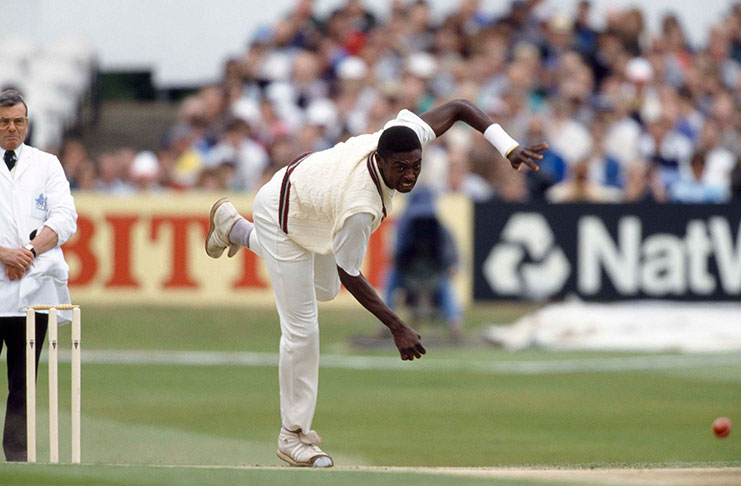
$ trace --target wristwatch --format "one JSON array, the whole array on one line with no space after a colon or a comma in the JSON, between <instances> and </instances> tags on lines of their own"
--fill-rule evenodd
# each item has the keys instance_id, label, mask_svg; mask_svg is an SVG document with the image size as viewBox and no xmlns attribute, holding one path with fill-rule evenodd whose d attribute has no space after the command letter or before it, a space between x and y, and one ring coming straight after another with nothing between
<instances>
[{"instance_id":1,"label":"wristwatch","mask_svg":"<svg viewBox=\"0 0 741 486\"><path fill-rule=\"evenodd\" d=\"M35 258L37 255L37 253L33 245L29 242L24 247L24 248L32 253Z\"/></svg>"}]
</instances>

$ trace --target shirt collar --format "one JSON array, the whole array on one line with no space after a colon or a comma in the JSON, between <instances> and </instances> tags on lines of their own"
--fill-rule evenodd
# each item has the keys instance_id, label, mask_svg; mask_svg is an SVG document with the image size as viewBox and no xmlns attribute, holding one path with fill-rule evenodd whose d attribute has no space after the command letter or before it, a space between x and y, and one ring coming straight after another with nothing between
<instances>
[{"instance_id":1,"label":"shirt collar","mask_svg":"<svg viewBox=\"0 0 741 486\"><path fill-rule=\"evenodd\" d=\"M387 186L379 168L377 162L378 155L377 152L373 152L372 158L372 163L380 181L381 187L385 193L391 196L395 195L396 190L392 189Z\"/></svg>"},{"instance_id":2,"label":"shirt collar","mask_svg":"<svg viewBox=\"0 0 741 486\"><path fill-rule=\"evenodd\" d=\"M20 160L20 156L22 152L22 150L25 144L22 144L18 146L14 151L16 157L16 161ZM3 150L3 157L5 153L8 150Z\"/></svg>"}]
</instances>

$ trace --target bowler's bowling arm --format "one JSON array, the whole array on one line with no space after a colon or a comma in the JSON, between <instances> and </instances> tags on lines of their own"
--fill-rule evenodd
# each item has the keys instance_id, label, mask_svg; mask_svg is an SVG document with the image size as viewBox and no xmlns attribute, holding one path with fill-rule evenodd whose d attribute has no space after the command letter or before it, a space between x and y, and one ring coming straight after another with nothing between
<instances>
[{"instance_id":1,"label":"bowler's bowling arm","mask_svg":"<svg viewBox=\"0 0 741 486\"><path fill-rule=\"evenodd\" d=\"M419 357L426 352L421 342L421 336L413 329L404 323L381 299L375 290L360 272L357 277L350 275L338 266L337 268L341 282L357 301L389 328L400 353L402 360L412 360Z\"/></svg>"}]
</instances>

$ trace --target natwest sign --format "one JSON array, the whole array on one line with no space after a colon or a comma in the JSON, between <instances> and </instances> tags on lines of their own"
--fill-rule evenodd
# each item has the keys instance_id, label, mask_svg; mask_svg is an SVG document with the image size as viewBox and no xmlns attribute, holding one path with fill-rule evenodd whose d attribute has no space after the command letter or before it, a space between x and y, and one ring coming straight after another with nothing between
<instances>
[{"instance_id":1,"label":"natwest sign","mask_svg":"<svg viewBox=\"0 0 741 486\"><path fill-rule=\"evenodd\" d=\"M560 205L534 206L485 204L476 206L475 223L475 258L474 297L478 299L542 299L577 294L586 299L603 300L654 298L701 300L737 300L741 295L741 205Z\"/></svg>"},{"instance_id":2,"label":"natwest sign","mask_svg":"<svg viewBox=\"0 0 741 486\"><path fill-rule=\"evenodd\" d=\"M618 221L615 239L599 217L585 216L578 219L578 264L577 285L579 292L585 295L597 295L602 292L607 280L618 293L625 295L645 294L651 296L687 295L710 296L716 294L735 296L741 295L741 241L738 220L733 225L727 217L713 216L703 219L689 219L683 227L678 225L679 234L665 233L655 233L645 236L643 220L636 216L625 216ZM645 225L651 226L650 220Z\"/></svg>"}]
</instances>

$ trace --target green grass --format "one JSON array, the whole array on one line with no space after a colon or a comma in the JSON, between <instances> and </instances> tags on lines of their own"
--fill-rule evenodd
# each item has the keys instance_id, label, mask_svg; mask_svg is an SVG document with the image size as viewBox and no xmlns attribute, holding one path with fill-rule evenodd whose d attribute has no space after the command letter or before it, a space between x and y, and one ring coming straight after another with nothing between
<instances>
[{"instance_id":1,"label":"green grass","mask_svg":"<svg viewBox=\"0 0 741 486\"><path fill-rule=\"evenodd\" d=\"M696 367L647 371L528 374L479 372L456 369L426 369L409 362L401 369L384 370L326 367L321 370L319 401L314 424L338 465L423 466L583 466L700 464L717 466L740 465L741 445L735 430L727 440L716 440L709 429L714 418L723 414L741 424L741 365L700 364ZM85 364L83 370L83 462L95 464L135 464L139 467L25 467L21 465L0 465L0 484L53 484L102 484L289 484L299 473L307 484L398 484L418 477L408 472L368 472L360 479L347 476L360 472L336 471L329 475L283 470L148 468L144 465L279 465L274 453L279 425L277 371L275 367ZM117 309L85 307L83 315L83 351L125 349L277 352L278 326L273 310L203 309ZM392 347L362 351L347 344L353 336L374 334L379 327L362 311L321 309L322 350L324 354L396 356ZM461 363L584 360L647 355L638 353L561 353L538 351L511 353L485 347L461 348L431 345L424 360ZM485 322L505 322L527 309L515 306L486 306L469 313L468 332L472 337ZM68 460L69 365L60 365L62 421L62 460ZM45 436L46 374L43 363L39 382L39 459L47 458L48 440ZM477 479L431 476L424 484L480 484ZM445 336L442 328L422 328L423 336ZM489 480L487 484L547 484ZM66 326L59 335L61 344L69 341ZM0 397L0 414L4 414L4 397ZM4 354L0 374L5 377Z\"/></svg>"},{"instance_id":2,"label":"green grass","mask_svg":"<svg viewBox=\"0 0 741 486\"><path fill-rule=\"evenodd\" d=\"M276 351L280 334L277 313L273 308L195 308L189 309L162 307L145 307L125 308L84 306L82 315L85 347L92 349L164 349L199 350ZM323 352L329 351L336 352L344 350L348 339L355 336L374 335L382 328L375 318L358 306L353 309L339 309L320 304L320 325ZM468 312L466 326L470 332L476 331L483 324L491 322L509 322L526 312L531 306L512 304L476 306ZM438 337L445 335L445 330L438 326L425 326L420 329L425 336Z\"/></svg>"}]
</instances>

